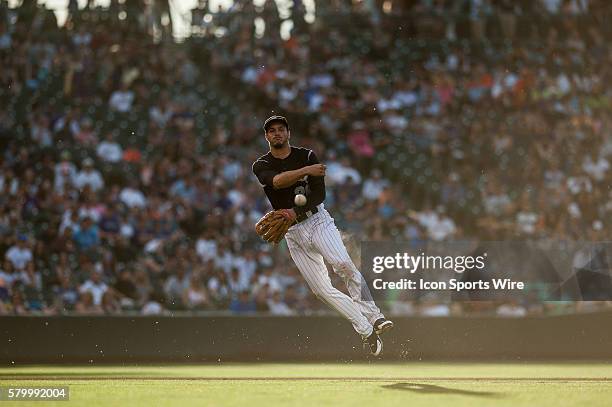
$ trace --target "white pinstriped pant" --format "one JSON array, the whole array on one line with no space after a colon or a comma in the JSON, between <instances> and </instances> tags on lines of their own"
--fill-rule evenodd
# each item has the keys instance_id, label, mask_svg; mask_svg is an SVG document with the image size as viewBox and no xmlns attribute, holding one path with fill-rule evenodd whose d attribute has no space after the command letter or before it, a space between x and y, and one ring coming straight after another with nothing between
<instances>
[{"instance_id":1,"label":"white pinstriped pant","mask_svg":"<svg viewBox=\"0 0 612 407\"><path fill-rule=\"evenodd\" d=\"M375 304L365 281L351 259L342 241L341 236L333 220L322 204L318 206L319 212L302 222L291 227L285 236L291 256L310 288L317 297L329 305L350 321L357 332L365 338L372 333L374 321L384 316ZM333 287L324 260L329 263L346 284L350 297Z\"/></svg>"}]
</instances>

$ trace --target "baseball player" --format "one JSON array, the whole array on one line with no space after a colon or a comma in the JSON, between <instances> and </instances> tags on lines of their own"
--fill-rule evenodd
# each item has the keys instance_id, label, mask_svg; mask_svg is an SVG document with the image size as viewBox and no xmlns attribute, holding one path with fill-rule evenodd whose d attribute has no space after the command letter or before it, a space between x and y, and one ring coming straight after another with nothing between
<instances>
[{"instance_id":1,"label":"baseball player","mask_svg":"<svg viewBox=\"0 0 612 407\"><path fill-rule=\"evenodd\" d=\"M324 209L325 189L324 178L326 167L319 162L314 152L306 148L294 147L289 144L290 130L286 118L282 116L271 116L263 124L266 139L269 143L270 151L255 161L252 168L263 188L273 208L280 219L287 219L287 228L281 231L279 236L267 239L259 229L265 217L258 222L257 231L265 240L277 242L281 240L284 233L291 256L313 293L351 322L356 332L360 334L372 355L377 356L381 353L383 345L379 335L393 327L393 322L386 319L374 302L365 281L351 259L342 241L341 236L330 214ZM334 270L345 281L350 297L333 287L324 260L331 264ZM305 204L296 199L296 195L306 196Z\"/></svg>"}]
</instances>

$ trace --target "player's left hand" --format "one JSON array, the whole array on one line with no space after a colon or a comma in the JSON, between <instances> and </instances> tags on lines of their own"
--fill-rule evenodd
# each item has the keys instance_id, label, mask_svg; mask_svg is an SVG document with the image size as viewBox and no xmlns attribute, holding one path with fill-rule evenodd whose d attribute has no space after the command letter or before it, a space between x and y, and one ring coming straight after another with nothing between
<instances>
[{"instance_id":1,"label":"player's left hand","mask_svg":"<svg viewBox=\"0 0 612 407\"><path fill-rule=\"evenodd\" d=\"M269 212L258 221L255 227L256 233L266 241L272 243L279 243L284 237L289 227L293 225L296 219L296 215L294 209L281 209Z\"/></svg>"}]
</instances>

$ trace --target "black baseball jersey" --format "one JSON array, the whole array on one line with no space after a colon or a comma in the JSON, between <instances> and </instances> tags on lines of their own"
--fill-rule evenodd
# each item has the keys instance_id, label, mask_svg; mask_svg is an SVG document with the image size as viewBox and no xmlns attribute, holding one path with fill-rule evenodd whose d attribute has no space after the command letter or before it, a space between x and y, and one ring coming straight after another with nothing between
<instances>
[{"instance_id":1,"label":"black baseball jersey","mask_svg":"<svg viewBox=\"0 0 612 407\"><path fill-rule=\"evenodd\" d=\"M318 159L312 150L304 148L291 146L291 153L284 159L279 159L272 156L271 152L269 152L255 161L252 167L253 172L256 176L263 187L266 194L271 204L274 209L286 209L293 208L299 216L315 207L324 201L325 197L325 190L324 177L307 176L297 182L289 187L280 189L273 189L273 179L277 174L288 171L299 169L306 166L320 163ZM299 207L294 204L294 197L298 194L303 194L307 197L307 201L306 205Z\"/></svg>"}]
</instances>

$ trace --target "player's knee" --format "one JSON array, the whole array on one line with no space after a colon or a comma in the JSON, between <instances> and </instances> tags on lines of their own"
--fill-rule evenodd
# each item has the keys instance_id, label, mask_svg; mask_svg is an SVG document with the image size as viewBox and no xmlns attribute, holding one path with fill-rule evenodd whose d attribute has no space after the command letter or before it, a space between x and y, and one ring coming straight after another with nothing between
<instances>
[{"instance_id":1,"label":"player's knee","mask_svg":"<svg viewBox=\"0 0 612 407\"><path fill-rule=\"evenodd\" d=\"M335 271L340 274L345 275L350 275L356 271L356 268L351 260L340 260L332 263L332 265Z\"/></svg>"}]
</instances>

